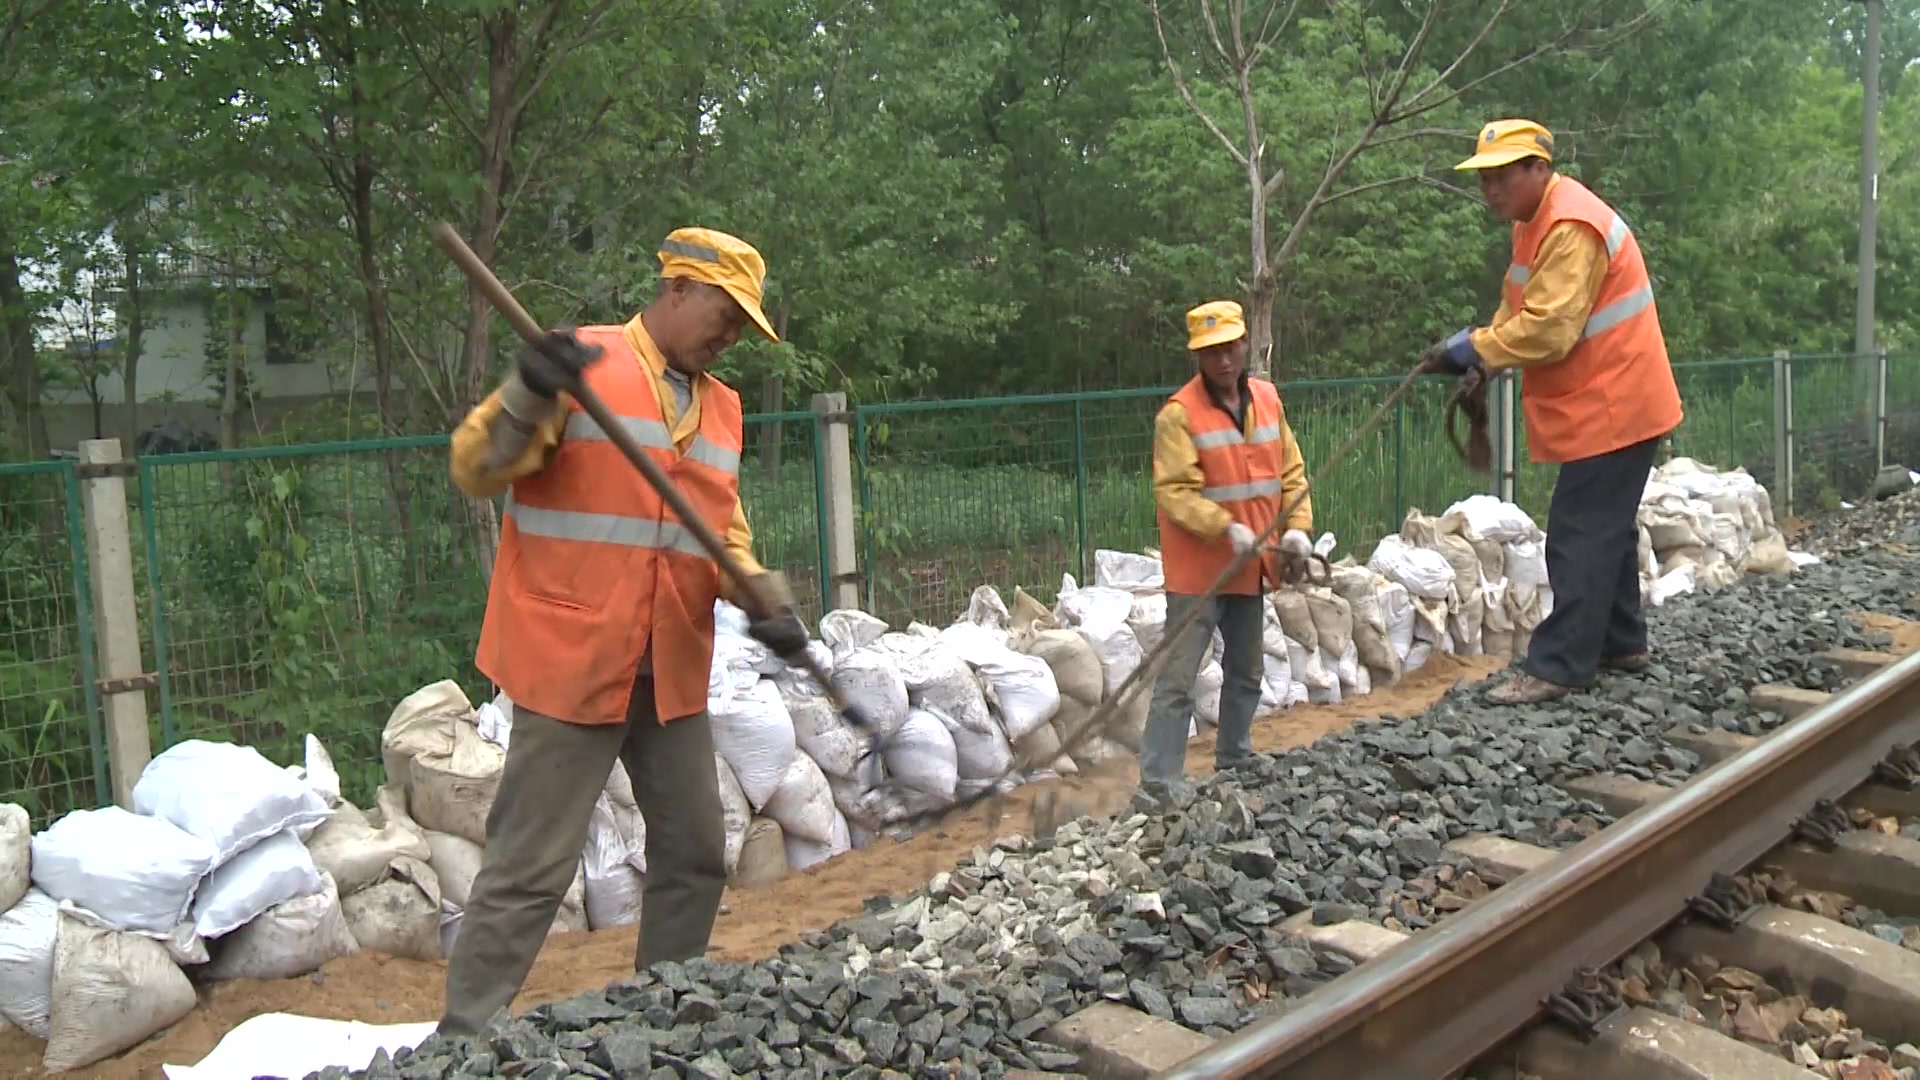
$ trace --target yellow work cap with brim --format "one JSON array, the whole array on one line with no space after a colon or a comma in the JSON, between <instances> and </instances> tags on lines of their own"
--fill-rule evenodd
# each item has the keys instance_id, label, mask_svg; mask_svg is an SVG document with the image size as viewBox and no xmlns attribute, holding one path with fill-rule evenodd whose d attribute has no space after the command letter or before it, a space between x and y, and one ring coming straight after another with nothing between
<instances>
[{"instance_id":1,"label":"yellow work cap with brim","mask_svg":"<svg viewBox=\"0 0 1920 1080\"><path fill-rule=\"evenodd\" d=\"M1196 307L1186 314L1190 351L1227 343L1243 337L1246 332L1241 305L1232 301L1215 301Z\"/></svg>"},{"instance_id":2,"label":"yellow work cap with brim","mask_svg":"<svg viewBox=\"0 0 1920 1080\"><path fill-rule=\"evenodd\" d=\"M1546 128L1532 121L1521 119L1505 119L1491 122L1478 135L1475 155L1455 165L1456 170L1481 170L1501 167L1529 157L1539 157L1549 162L1553 161L1553 136Z\"/></svg>"},{"instance_id":3,"label":"yellow work cap with brim","mask_svg":"<svg viewBox=\"0 0 1920 1080\"><path fill-rule=\"evenodd\" d=\"M661 243L658 253L663 278L686 278L719 287L728 293L743 309L768 340L777 343L779 339L761 307L765 272L765 261L753 246L730 234L705 228L685 227L673 231Z\"/></svg>"}]
</instances>

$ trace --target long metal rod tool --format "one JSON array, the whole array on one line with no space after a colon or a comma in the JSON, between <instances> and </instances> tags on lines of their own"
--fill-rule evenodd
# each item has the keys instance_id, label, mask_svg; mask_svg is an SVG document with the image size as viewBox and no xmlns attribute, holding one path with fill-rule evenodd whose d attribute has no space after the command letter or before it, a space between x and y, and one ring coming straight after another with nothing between
<instances>
[{"instance_id":1,"label":"long metal rod tool","mask_svg":"<svg viewBox=\"0 0 1920 1080\"><path fill-rule=\"evenodd\" d=\"M668 476L651 458L599 395L581 379L575 378L564 388L648 482L725 575L735 583L744 608L755 620L773 617L778 610ZM436 242L529 347L542 348L545 332L451 226L442 220L431 228ZM781 658L803 669L827 694L838 711L860 730L872 732L870 721L836 689L810 649L795 657Z\"/></svg>"}]
</instances>

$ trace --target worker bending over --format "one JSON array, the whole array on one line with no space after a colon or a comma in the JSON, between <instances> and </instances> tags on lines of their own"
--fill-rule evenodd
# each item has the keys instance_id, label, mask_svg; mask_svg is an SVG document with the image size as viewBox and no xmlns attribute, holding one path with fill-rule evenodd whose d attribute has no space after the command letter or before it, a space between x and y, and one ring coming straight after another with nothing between
<instances>
[{"instance_id":1,"label":"worker bending over","mask_svg":"<svg viewBox=\"0 0 1920 1080\"><path fill-rule=\"evenodd\" d=\"M478 498L508 492L476 666L514 701L509 750L486 825L487 841L448 967L443 1034L474 1034L518 993L576 871L593 807L616 760L624 765L646 824L647 875L635 957L636 967L703 956L725 886L724 830L707 705L716 599L738 591L603 430L563 389L576 375L595 391L760 585L782 600L777 616L753 623L753 636L785 656L806 648L807 633L785 604L785 587L751 556L751 535L737 495L743 427L740 396L705 371L750 322L770 340L777 340L760 306L765 264L755 248L723 232L683 227L661 243L659 290L645 310L622 326L594 326L550 334L542 348L521 350L515 375L471 412L452 437L452 475L460 490Z\"/></svg>"},{"instance_id":2,"label":"worker bending over","mask_svg":"<svg viewBox=\"0 0 1920 1080\"><path fill-rule=\"evenodd\" d=\"M1250 730L1263 682L1264 579L1277 579L1277 572L1265 556L1250 561L1214 598L1204 596L1235 555L1250 550L1284 508L1306 488L1305 468L1274 383L1247 375L1248 347L1240 304L1218 300L1188 312L1188 346L1197 374L1169 399L1156 416L1153 473L1170 629L1198 607L1200 614L1171 645L1153 690L1140 759L1142 791L1166 799L1182 779L1195 682L1217 627L1224 642L1223 675L1215 756L1217 769L1231 769L1251 758ZM1303 561L1310 553L1311 503L1303 497L1289 514L1279 546L1284 557Z\"/></svg>"},{"instance_id":3,"label":"worker bending over","mask_svg":"<svg viewBox=\"0 0 1920 1080\"><path fill-rule=\"evenodd\" d=\"M1635 515L1660 441L1680 424L1683 413L1641 249L1625 221L1587 187L1553 169L1553 140L1546 128L1527 120L1500 120L1481 131L1476 154L1455 167L1478 172L1482 192L1496 216L1513 223L1511 256L1498 309L1488 327L1464 329L1423 353L1422 369L1452 371L1521 369L1523 409L1531 459L1561 464L1549 506L1546 558L1554 609L1534 632L1519 674L1487 695L1498 704L1550 701L1593 683L1601 667L1636 673L1650 664L1647 630L1640 603Z\"/></svg>"}]
</instances>

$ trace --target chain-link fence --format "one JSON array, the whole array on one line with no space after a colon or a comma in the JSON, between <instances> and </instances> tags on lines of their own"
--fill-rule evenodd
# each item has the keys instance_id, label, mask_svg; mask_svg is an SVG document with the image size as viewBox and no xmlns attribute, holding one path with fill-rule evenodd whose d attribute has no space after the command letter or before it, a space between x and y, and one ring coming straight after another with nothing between
<instances>
[{"instance_id":1,"label":"chain-link fence","mask_svg":"<svg viewBox=\"0 0 1920 1080\"><path fill-rule=\"evenodd\" d=\"M491 690L472 665L499 520L498 500L468 500L448 482L445 436L148 456L128 472L136 603L126 615L141 625L153 745L198 737L247 742L278 762L297 761L308 732L330 747L351 795L364 799L380 781L379 733L395 701L425 684L453 678L477 701ZM1052 599L1065 573L1085 580L1097 549L1158 546L1150 470L1154 416L1173 387L1131 391L866 406L748 417L740 483L760 562L785 573L805 619L819 618L835 580L852 582L862 605L889 622L949 622L982 583ZM107 797L85 514L90 472L69 460L0 466L0 742L6 768L0 800L24 803L38 820ZM1920 460L1920 353L1886 357L1786 356L1679 364L1676 370L1687 412L1670 450L1720 468L1743 466L1775 492L1775 506L1803 516L1865 497L1879 463ZM1512 478L1470 473L1442 431L1447 380L1426 380L1367 432L1313 495L1315 530L1335 532L1342 552L1365 553L1413 507L1435 513L1472 492L1505 493L1544 522L1554 470L1527 463L1524 423L1504 421L1505 393L1495 394L1496 461L1514 461ZM1323 467L1398 383L1397 378L1302 381L1281 388L1309 475ZM841 424L852 450L848 467L836 475L825 449ZM846 528L855 563L833 567L828 537ZM845 525L834 525L834 505L853 508Z\"/></svg>"}]
</instances>

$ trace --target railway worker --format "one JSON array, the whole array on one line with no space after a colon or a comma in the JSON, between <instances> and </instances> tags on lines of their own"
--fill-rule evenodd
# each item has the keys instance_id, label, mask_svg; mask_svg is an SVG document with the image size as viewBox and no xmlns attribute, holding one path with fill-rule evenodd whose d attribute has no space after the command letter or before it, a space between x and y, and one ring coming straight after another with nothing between
<instances>
[{"instance_id":1,"label":"railway worker","mask_svg":"<svg viewBox=\"0 0 1920 1080\"><path fill-rule=\"evenodd\" d=\"M443 1034L475 1033L517 994L573 880L595 802L616 760L625 766L647 825L647 878L635 957L636 967L704 956L724 888L723 823L706 698L714 635L714 600L736 591L599 426L560 387L581 374L761 584L785 601L784 585L755 561L736 482L744 432L738 393L705 371L749 324L771 341L777 339L760 306L765 264L756 249L731 234L683 227L659 246L660 283L649 306L627 323L552 333L543 349L522 349L513 375L469 414L452 437L452 475L459 489L478 498L509 492L476 665L514 701L509 749L487 824L487 842L448 968ZM805 648L808 634L784 603L776 617L755 621L753 635L783 656Z\"/></svg>"},{"instance_id":2,"label":"railway worker","mask_svg":"<svg viewBox=\"0 0 1920 1080\"><path fill-rule=\"evenodd\" d=\"M1264 578L1278 581L1275 568L1264 554L1235 575L1214 599L1203 596L1236 555L1250 550L1286 505L1304 492L1307 473L1274 383L1248 374L1249 346L1240 304L1217 300L1187 312L1188 349L1197 373L1163 405L1155 419L1153 475L1170 628L1198 607L1201 613L1170 649L1152 692L1140 759L1142 791L1165 799L1182 780L1195 681L1217 627L1223 640L1223 681L1215 753L1216 769L1232 769L1251 758L1250 727L1263 687ZM1289 513L1279 544L1282 558L1303 560L1310 554L1311 503L1304 498Z\"/></svg>"},{"instance_id":3,"label":"railway worker","mask_svg":"<svg viewBox=\"0 0 1920 1080\"><path fill-rule=\"evenodd\" d=\"M1476 153L1455 168L1477 172L1481 190L1495 216L1512 223L1511 259L1496 312L1488 326L1460 330L1422 355L1423 369L1449 372L1521 370L1523 409L1531 459L1560 465L1549 507L1546 556L1554 610L1533 633L1528 654L1513 678L1487 695L1496 704L1532 703L1556 699L1593 682L1601 668L1636 673L1650 665L1647 629L1640 605L1635 515L1658 445L1682 420L1682 407L1656 311L1648 271L1636 238L1623 218L1578 180L1555 173L1552 135L1536 122L1514 119L1489 123L1478 135Z\"/></svg>"}]
</instances>

